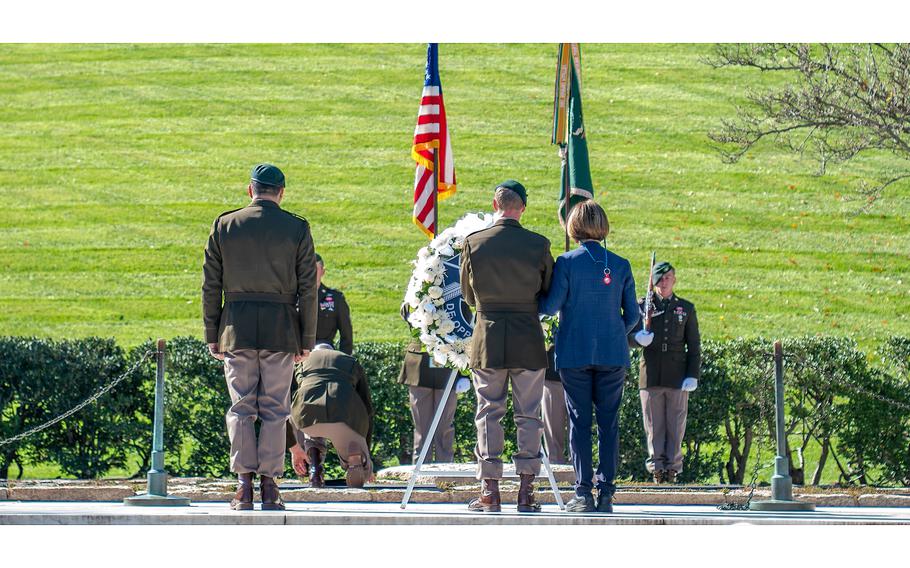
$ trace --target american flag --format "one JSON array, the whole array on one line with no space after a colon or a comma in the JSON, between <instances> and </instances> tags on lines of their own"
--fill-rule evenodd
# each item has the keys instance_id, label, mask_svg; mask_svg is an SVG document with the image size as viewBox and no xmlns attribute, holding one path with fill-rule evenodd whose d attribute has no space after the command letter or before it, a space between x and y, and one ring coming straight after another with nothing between
<instances>
[{"instance_id":1,"label":"american flag","mask_svg":"<svg viewBox=\"0 0 910 568\"><path fill-rule=\"evenodd\" d=\"M430 43L427 49L427 60L424 85L412 147L412 157L417 162L415 175L413 221L431 239L436 234L437 212L437 201L448 197L456 192L456 184L451 143L448 131L438 66L438 44ZM434 172L434 153L440 174L438 182L438 199L435 194L437 189L436 176Z\"/></svg>"}]
</instances>

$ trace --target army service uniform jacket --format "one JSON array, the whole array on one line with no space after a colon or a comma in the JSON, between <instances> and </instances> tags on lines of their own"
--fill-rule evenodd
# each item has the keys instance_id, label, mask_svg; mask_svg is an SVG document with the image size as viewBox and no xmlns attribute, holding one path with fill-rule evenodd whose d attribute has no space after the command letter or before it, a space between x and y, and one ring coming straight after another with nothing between
<instances>
[{"instance_id":1,"label":"army service uniform jacket","mask_svg":"<svg viewBox=\"0 0 910 568\"><path fill-rule=\"evenodd\" d=\"M644 313L644 299L638 304L642 314L642 319L628 336L629 345L643 350L640 365L639 388L659 387L680 388L684 379L688 377L700 379L701 350L699 329L694 304L673 294L670 298L662 300L654 293L654 310L652 316L650 329L654 334L654 339L648 347L642 348L634 339L634 334L643 329Z\"/></svg>"},{"instance_id":2,"label":"army service uniform jacket","mask_svg":"<svg viewBox=\"0 0 910 568\"><path fill-rule=\"evenodd\" d=\"M335 336L340 333L340 342L338 346L339 350L349 355L353 354L353 335L350 311L346 298L340 291L320 285L318 293L318 304L319 308L316 335L316 343L323 342L334 345Z\"/></svg>"},{"instance_id":3,"label":"army service uniform jacket","mask_svg":"<svg viewBox=\"0 0 910 568\"><path fill-rule=\"evenodd\" d=\"M414 339L407 346L401 371L397 383L405 385L444 390L452 370L444 367L429 367L429 355L422 350L422 345L419 340Z\"/></svg>"},{"instance_id":4,"label":"army service uniform jacket","mask_svg":"<svg viewBox=\"0 0 910 568\"><path fill-rule=\"evenodd\" d=\"M336 350L321 349L313 352L296 370L297 388L291 404L291 419L296 427L301 430L318 423L344 423L367 440L367 444L371 444L372 420L374 413L368 382L363 368L355 358Z\"/></svg>"},{"instance_id":5,"label":"army service uniform jacket","mask_svg":"<svg viewBox=\"0 0 910 568\"><path fill-rule=\"evenodd\" d=\"M549 289L554 263L550 250L550 242L543 236L523 228L517 220L503 217L488 228L467 236L461 255L460 268L460 284L464 301L476 309L476 318L471 346L470 367L500 369L508 368L531 369L545 369L548 365L544 336L538 315L538 296Z\"/></svg>"},{"instance_id":6,"label":"army service uniform jacket","mask_svg":"<svg viewBox=\"0 0 910 568\"><path fill-rule=\"evenodd\" d=\"M308 221L280 208L278 204L268 200L255 199L247 207L222 214L214 222L204 254L202 300L206 343L218 343L220 350L258 349L296 354L314 347L317 321L316 267L313 242Z\"/></svg>"}]
</instances>

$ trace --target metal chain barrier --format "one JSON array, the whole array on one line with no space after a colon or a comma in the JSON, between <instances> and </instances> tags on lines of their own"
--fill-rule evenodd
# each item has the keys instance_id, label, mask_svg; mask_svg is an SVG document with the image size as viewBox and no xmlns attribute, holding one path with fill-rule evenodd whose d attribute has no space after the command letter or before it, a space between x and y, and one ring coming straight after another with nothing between
<instances>
[{"instance_id":1,"label":"metal chain barrier","mask_svg":"<svg viewBox=\"0 0 910 568\"><path fill-rule=\"evenodd\" d=\"M851 382L850 380L844 377L840 384L845 386L855 392L861 394L870 398L905 410L910 411L910 404L889 398L879 393L873 392L861 386ZM784 353L784 358L795 367L809 368L825 378L831 375L830 370L821 368L813 361L798 358L796 355Z\"/></svg>"},{"instance_id":2,"label":"metal chain barrier","mask_svg":"<svg viewBox=\"0 0 910 568\"><path fill-rule=\"evenodd\" d=\"M762 390L761 395L755 398L758 404L759 416L757 423L762 431L756 433L753 439L757 441L757 450L750 482L749 485L749 493L746 499L743 503L727 503L717 506L717 510L728 511L745 511L749 510L758 482L758 476L761 471L773 466L769 464L762 465L762 439L766 437L771 438L770 432L764 432L764 428L768 423L767 418L770 414L770 405L766 390ZM766 369L763 373L766 380L770 377L772 384L774 377L773 373L773 369ZM765 353L770 359L771 364L773 365L773 353Z\"/></svg>"},{"instance_id":3,"label":"metal chain barrier","mask_svg":"<svg viewBox=\"0 0 910 568\"><path fill-rule=\"evenodd\" d=\"M153 350L146 353L128 370L110 382L104 385L93 394L69 410L50 420L38 426L29 429L16 435L6 439L0 440L0 447L14 443L54 425L74 414L91 404L107 393L133 374L149 359L157 352Z\"/></svg>"}]
</instances>

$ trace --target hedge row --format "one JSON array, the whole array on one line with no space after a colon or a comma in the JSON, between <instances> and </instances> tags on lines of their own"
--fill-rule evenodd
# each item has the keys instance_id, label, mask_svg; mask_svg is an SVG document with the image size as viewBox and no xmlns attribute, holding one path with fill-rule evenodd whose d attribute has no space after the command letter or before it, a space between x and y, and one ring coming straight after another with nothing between
<instances>
[{"instance_id":1,"label":"hedge row","mask_svg":"<svg viewBox=\"0 0 910 568\"><path fill-rule=\"evenodd\" d=\"M56 425L17 443L0 446L0 478L7 478L14 467L20 476L24 464L55 462L65 474L95 479L114 468L126 468L136 456L142 461L134 473L143 476L148 467L154 380L154 360L139 361L154 348L151 341L126 352L110 339L93 338L63 341L5 336L0 339L0 440L42 423L67 410L137 363L140 369L94 404ZM808 337L785 340L787 423L791 470L795 483L819 484L823 467L833 461L841 484L910 484L910 348L910 338L892 336L870 354L862 353L851 339L835 337ZM770 342L759 338L703 343L703 377L689 404L689 419L685 440L683 481L698 482L717 477L724 483L749 483L756 454L764 467L773 457L773 368ZM184 476L229 476L224 413L229 404L221 364L209 356L201 340L183 337L169 341L166 410L166 453L169 473ZM396 383L403 353L403 343L360 343L355 353L368 372L376 413L372 453L382 465L410 462L412 428L406 388ZM636 352L622 402L620 476L625 479L646 480L644 435L637 387L638 371ZM456 461L473 461L475 400L470 392L460 395L456 417ZM505 419L507 456L515 449L511 406ZM804 451L811 445L821 450L811 464ZM337 471L337 462L330 462L330 471Z\"/></svg>"}]
</instances>

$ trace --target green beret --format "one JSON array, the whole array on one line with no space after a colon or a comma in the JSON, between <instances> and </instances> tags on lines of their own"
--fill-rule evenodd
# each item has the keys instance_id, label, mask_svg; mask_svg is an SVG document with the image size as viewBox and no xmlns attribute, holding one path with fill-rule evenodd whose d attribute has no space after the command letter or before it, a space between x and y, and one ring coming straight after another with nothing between
<instances>
[{"instance_id":1,"label":"green beret","mask_svg":"<svg viewBox=\"0 0 910 568\"><path fill-rule=\"evenodd\" d=\"M673 266L668 262L660 262L655 265L652 272L653 285L657 285L658 283L665 274L670 271L675 270Z\"/></svg>"},{"instance_id":2,"label":"green beret","mask_svg":"<svg viewBox=\"0 0 910 568\"><path fill-rule=\"evenodd\" d=\"M496 189L503 188L509 189L515 192L521 198L522 202L526 207L527 203L527 192L525 188L522 184L515 180L509 179L497 185Z\"/></svg>"},{"instance_id":3,"label":"green beret","mask_svg":"<svg viewBox=\"0 0 910 568\"><path fill-rule=\"evenodd\" d=\"M324 264L323 260L320 254L316 253L314 253L315 259L317 263L325 265Z\"/></svg>"},{"instance_id":4,"label":"green beret","mask_svg":"<svg viewBox=\"0 0 910 568\"><path fill-rule=\"evenodd\" d=\"M253 167L250 176L251 180L266 185L276 187L285 187L285 177L279 168L271 164L263 163Z\"/></svg>"}]
</instances>

